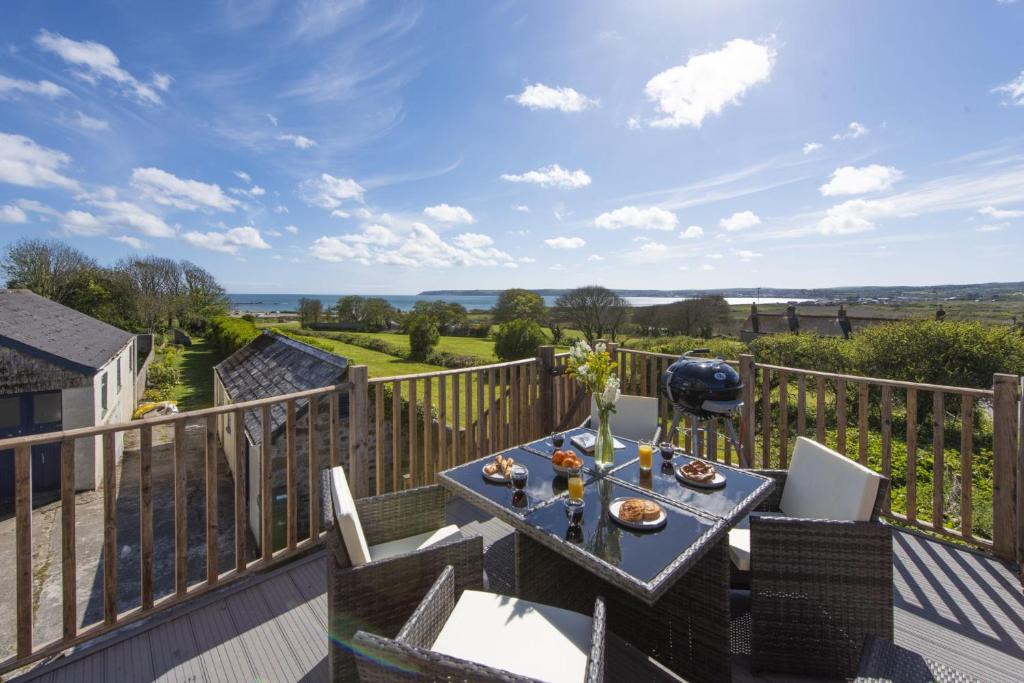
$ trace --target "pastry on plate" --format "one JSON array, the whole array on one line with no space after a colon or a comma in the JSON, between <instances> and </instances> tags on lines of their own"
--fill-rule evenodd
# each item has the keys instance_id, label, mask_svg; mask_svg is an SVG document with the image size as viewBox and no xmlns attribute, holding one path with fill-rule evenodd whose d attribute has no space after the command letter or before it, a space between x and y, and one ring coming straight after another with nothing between
<instances>
[{"instance_id":1,"label":"pastry on plate","mask_svg":"<svg viewBox=\"0 0 1024 683\"><path fill-rule=\"evenodd\" d=\"M682 465L679 470L682 476L689 480L701 483L709 483L715 479L717 472L714 464L699 460L695 460L687 464Z\"/></svg>"},{"instance_id":2,"label":"pastry on plate","mask_svg":"<svg viewBox=\"0 0 1024 683\"><path fill-rule=\"evenodd\" d=\"M661 509L659 505L653 501L636 498L630 498L623 501L619 509L619 517L625 521L629 522L652 521L658 518L661 514Z\"/></svg>"}]
</instances>

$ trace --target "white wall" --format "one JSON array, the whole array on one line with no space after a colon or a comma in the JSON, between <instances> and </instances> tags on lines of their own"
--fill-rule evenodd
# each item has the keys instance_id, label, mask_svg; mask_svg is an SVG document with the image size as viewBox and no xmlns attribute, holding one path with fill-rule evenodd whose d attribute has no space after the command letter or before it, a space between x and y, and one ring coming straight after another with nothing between
<instances>
[{"instance_id":1,"label":"white wall","mask_svg":"<svg viewBox=\"0 0 1024 683\"><path fill-rule=\"evenodd\" d=\"M135 343L134 338L94 376L90 385L62 391L63 429L117 423L130 422L136 402L134 376L132 371ZM98 488L102 481L102 458L96 458L102 447L101 437L77 439L75 453L76 463L75 490L88 490ZM102 407L102 378L105 372L108 377L108 406L105 412ZM124 442L122 431L116 438L116 461L121 459ZM121 368L121 386L119 391L117 384L117 369L119 364Z\"/></svg>"},{"instance_id":2,"label":"white wall","mask_svg":"<svg viewBox=\"0 0 1024 683\"><path fill-rule=\"evenodd\" d=\"M245 438L249 452L248 475L249 521L258 545L261 538L260 526L261 522L260 503L261 486L260 469L261 462L260 448L253 443L246 434ZM244 425L236 424L234 413L219 415L217 427L218 437L233 477L236 473L235 428L244 429ZM219 376L214 372L214 406L222 406L231 404Z\"/></svg>"}]
</instances>

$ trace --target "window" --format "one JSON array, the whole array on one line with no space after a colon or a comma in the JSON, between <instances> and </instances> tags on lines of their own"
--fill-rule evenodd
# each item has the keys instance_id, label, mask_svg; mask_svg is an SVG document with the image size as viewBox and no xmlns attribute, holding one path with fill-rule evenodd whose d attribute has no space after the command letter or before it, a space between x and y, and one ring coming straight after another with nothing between
<instances>
[{"instance_id":1,"label":"window","mask_svg":"<svg viewBox=\"0 0 1024 683\"><path fill-rule=\"evenodd\" d=\"M108 409L108 373L103 373L101 380L101 407L104 412Z\"/></svg>"},{"instance_id":2,"label":"window","mask_svg":"<svg viewBox=\"0 0 1024 683\"><path fill-rule=\"evenodd\" d=\"M58 390L53 392L47 392L37 393L33 395L33 421L34 425L42 425L58 423L62 422L62 403L61 394Z\"/></svg>"},{"instance_id":3,"label":"window","mask_svg":"<svg viewBox=\"0 0 1024 683\"><path fill-rule=\"evenodd\" d=\"M117 391L120 392L122 385L122 360L119 356L116 361L116 383Z\"/></svg>"},{"instance_id":4,"label":"window","mask_svg":"<svg viewBox=\"0 0 1024 683\"><path fill-rule=\"evenodd\" d=\"M0 432L7 430L18 430L21 424L21 401L20 396L0 397Z\"/></svg>"}]
</instances>

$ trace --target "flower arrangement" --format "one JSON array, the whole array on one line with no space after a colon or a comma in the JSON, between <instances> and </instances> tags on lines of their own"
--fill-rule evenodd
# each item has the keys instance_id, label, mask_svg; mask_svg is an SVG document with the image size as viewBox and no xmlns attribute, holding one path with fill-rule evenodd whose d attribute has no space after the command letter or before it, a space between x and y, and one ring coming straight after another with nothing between
<instances>
[{"instance_id":1,"label":"flower arrangement","mask_svg":"<svg viewBox=\"0 0 1024 683\"><path fill-rule=\"evenodd\" d=\"M599 423L594 455L597 466L602 468L611 466L614 458L614 440L611 433L609 419L610 414L615 412L615 404L620 394L620 382L617 376L617 370L604 343L598 342L593 349L586 341L578 341L571 347L567 367L567 374L572 377L585 389L592 394L598 409Z\"/></svg>"}]
</instances>

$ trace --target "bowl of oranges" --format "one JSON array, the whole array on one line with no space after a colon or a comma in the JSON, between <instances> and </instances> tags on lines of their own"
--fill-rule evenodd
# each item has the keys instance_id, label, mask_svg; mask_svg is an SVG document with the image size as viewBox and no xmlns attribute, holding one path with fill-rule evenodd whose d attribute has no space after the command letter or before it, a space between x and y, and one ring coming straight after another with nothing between
<instances>
[{"instance_id":1,"label":"bowl of oranges","mask_svg":"<svg viewBox=\"0 0 1024 683\"><path fill-rule=\"evenodd\" d=\"M566 477L578 475L583 465L582 461L576 453L570 450L554 450L551 460L553 469L560 476Z\"/></svg>"}]
</instances>

